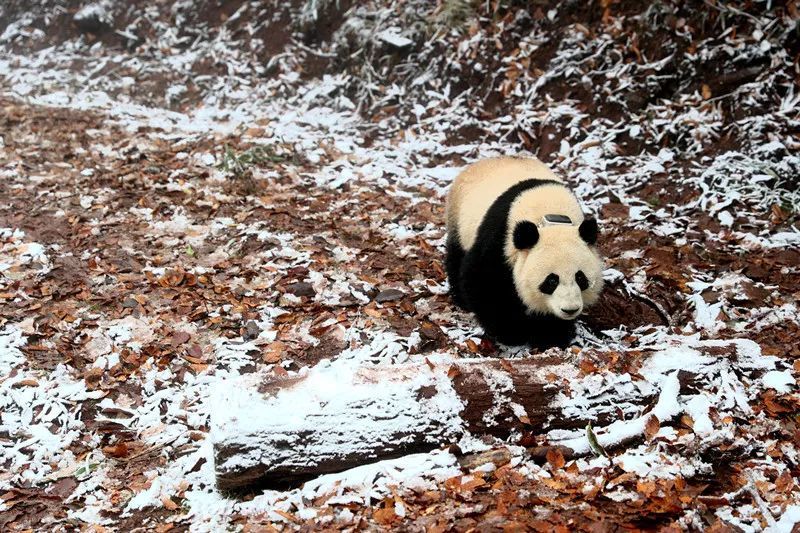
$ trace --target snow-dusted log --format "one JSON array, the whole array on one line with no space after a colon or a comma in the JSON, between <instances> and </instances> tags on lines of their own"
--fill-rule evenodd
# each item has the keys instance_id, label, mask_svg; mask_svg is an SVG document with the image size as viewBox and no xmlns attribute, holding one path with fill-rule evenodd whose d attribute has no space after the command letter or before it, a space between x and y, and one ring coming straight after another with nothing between
<instances>
[{"instance_id":1,"label":"snow-dusted log","mask_svg":"<svg viewBox=\"0 0 800 533\"><path fill-rule=\"evenodd\" d=\"M692 416L697 434L710 430L709 408L749 410L748 401L761 387L752 387L765 371L776 371L777 358L762 356L756 344L749 341L702 341L685 337L673 337L655 352L635 355L642 362L636 378L627 373L598 372L580 376L576 361L550 356L511 360L484 359L455 361L435 359L409 364L380 366L352 359L325 362L295 376L280 377L254 374L233 379L221 385L212 418L218 488L226 491L257 487L277 488L291 485L315 476L413 452L426 451L457 442L465 432L503 436L522 428L546 437L542 446L530 450L536 456L555 446L566 456L584 455L599 447L608 449L637 438L684 412ZM591 447L585 427L592 422L597 445Z\"/></svg>"},{"instance_id":2,"label":"snow-dusted log","mask_svg":"<svg viewBox=\"0 0 800 533\"><path fill-rule=\"evenodd\" d=\"M552 412L549 406L560 388L554 376L567 377L576 375L575 365L550 357L512 361L479 360L454 363L428 360L413 364L378 366L352 360L326 362L295 377L285 378L251 375L223 384L212 417L218 487L227 490L256 485L268 487L285 486L323 473L338 471L366 463L414 452L427 451L458 440L465 431L501 434L530 423L540 426Z\"/></svg>"}]
</instances>

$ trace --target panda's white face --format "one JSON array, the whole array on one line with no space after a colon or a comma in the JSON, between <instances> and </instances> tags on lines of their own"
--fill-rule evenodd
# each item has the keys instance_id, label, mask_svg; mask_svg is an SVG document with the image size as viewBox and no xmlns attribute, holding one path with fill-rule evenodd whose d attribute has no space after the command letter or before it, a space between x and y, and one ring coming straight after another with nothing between
<instances>
[{"instance_id":1,"label":"panda's white face","mask_svg":"<svg viewBox=\"0 0 800 533\"><path fill-rule=\"evenodd\" d=\"M518 295L531 313L549 314L565 320L573 320L582 313L584 309L596 301L602 289L602 261L596 251L581 239L574 228L553 228L542 232L542 239L531 248L526 250L518 250L513 266L514 280Z\"/></svg>"}]
</instances>

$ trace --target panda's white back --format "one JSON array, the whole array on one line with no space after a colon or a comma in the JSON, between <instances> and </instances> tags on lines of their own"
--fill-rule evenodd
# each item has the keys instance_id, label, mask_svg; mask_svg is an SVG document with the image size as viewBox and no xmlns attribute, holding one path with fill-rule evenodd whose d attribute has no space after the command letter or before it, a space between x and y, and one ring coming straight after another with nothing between
<instances>
[{"instance_id":1,"label":"panda's white back","mask_svg":"<svg viewBox=\"0 0 800 533\"><path fill-rule=\"evenodd\" d=\"M467 167L457 176L449 192L447 202L447 220L448 232L458 234L460 243L464 250L471 249L475 241L479 227L484 216L496 199L515 184L530 179L564 182L538 159L501 157L482 160ZM583 217L577 201L570 191L563 185L546 185L524 193L513 204L508 218L513 221L525 219L535 221L547 214L564 214L573 218L573 222L581 223Z\"/></svg>"}]
</instances>

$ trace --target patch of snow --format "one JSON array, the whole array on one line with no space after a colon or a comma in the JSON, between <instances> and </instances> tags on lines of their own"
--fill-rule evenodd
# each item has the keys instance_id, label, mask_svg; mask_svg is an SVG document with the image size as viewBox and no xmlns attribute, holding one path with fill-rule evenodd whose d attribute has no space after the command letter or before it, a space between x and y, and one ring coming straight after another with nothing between
<instances>
[{"instance_id":1,"label":"patch of snow","mask_svg":"<svg viewBox=\"0 0 800 533\"><path fill-rule=\"evenodd\" d=\"M800 505L788 505L780 517L774 524L769 526L765 531L767 533L790 533L796 524L800 523Z\"/></svg>"},{"instance_id":2,"label":"patch of snow","mask_svg":"<svg viewBox=\"0 0 800 533\"><path fill-rule=\"evenodd\" d=\"M773 389L780 394L787 394L791 392L793 388L797 388L797 382L792 375L791 371L787 370L781 371L773 370L764 374L761 379L762 383L765 388Z\"/></svg>"},{"instance_id":3,"label":"patch of snow","mask_svg":"<svg viewBox=\"0 0 800 533\"><path fill-rule=\"evenodd\" d=\"M690 414L697 424L696 433L699 437L712 436L714 427L709 415L710 404L743 415L752 413L749 403L762 389L741 382L728 366L729 360L702 354L703 348L717 349L724 346L735 351L738 370L745 371L759 369L774 370L779 361L776 357L762 355L759 346L752 341L741 339L726 341L703 341L695 337L670 336L651 348L657 350L644 361L639 372L645 381L629 383L621 376L605 373L587 376L571 383L569 395L561 393L554 403L564 409L584 409L583 414L587 414L586 408L590 405L601 413L604 405L603 394L611 394L615 387L627 387L629 394L636 393L635 387L640 387L638 394L649 394L651 390L659 392L656 404L650 411L627 420L619 420L595 431L598 443L604 447L614 445L643 434L648 420L653 415L662 423L682 413ZM684 396L679 394L678 371L689 371L710 380L716 375L715 392L706 392L701 395ZM567 446L579 454L589 453L591 449L584 430L554 430L547 433L550 444ZM625 409L625 405L609 400L608 405Z\"/></svg>"},{"instance_id":4,"label":"patch of snow","mask_svg":"<svg viewBox=\"0 0 800 533\"><path fill-rule=\"evenodd\" d=\"M397 48L404 48L413 44L413 41L401 35L399 28L388 28L380 32L376 36L378 39L391 45Z\"/></svg>"},{"instance_id":5,"label":"patch of snow","mask_svg":"<svg viewBox=\"0 0 800 533\"><path fill-rule=\"evenodd\" d=\"M8 375L12 369L24 362L25 358L20 349L26 343L26 339L20 329L12 324L6 324L0 331L0 375ZM0 421L3 415L0 412Z\"/></svg>"}]
</instances>

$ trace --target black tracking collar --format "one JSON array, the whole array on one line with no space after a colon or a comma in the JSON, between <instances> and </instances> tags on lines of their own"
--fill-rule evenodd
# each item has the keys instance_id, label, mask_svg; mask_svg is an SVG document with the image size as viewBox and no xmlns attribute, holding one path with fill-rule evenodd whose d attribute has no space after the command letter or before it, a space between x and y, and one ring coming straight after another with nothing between
<instances>
[{"instance_id":1,"label":"black tracking collar","mask_svg":"<svg viewBox=\"0 0 800 533\"><path fill-rule=\"evenodd\" d=\"M572 220L568 216L559 214L548 214L543 217L543 225L573 225Z\"/></svg>"}]
</instances>

